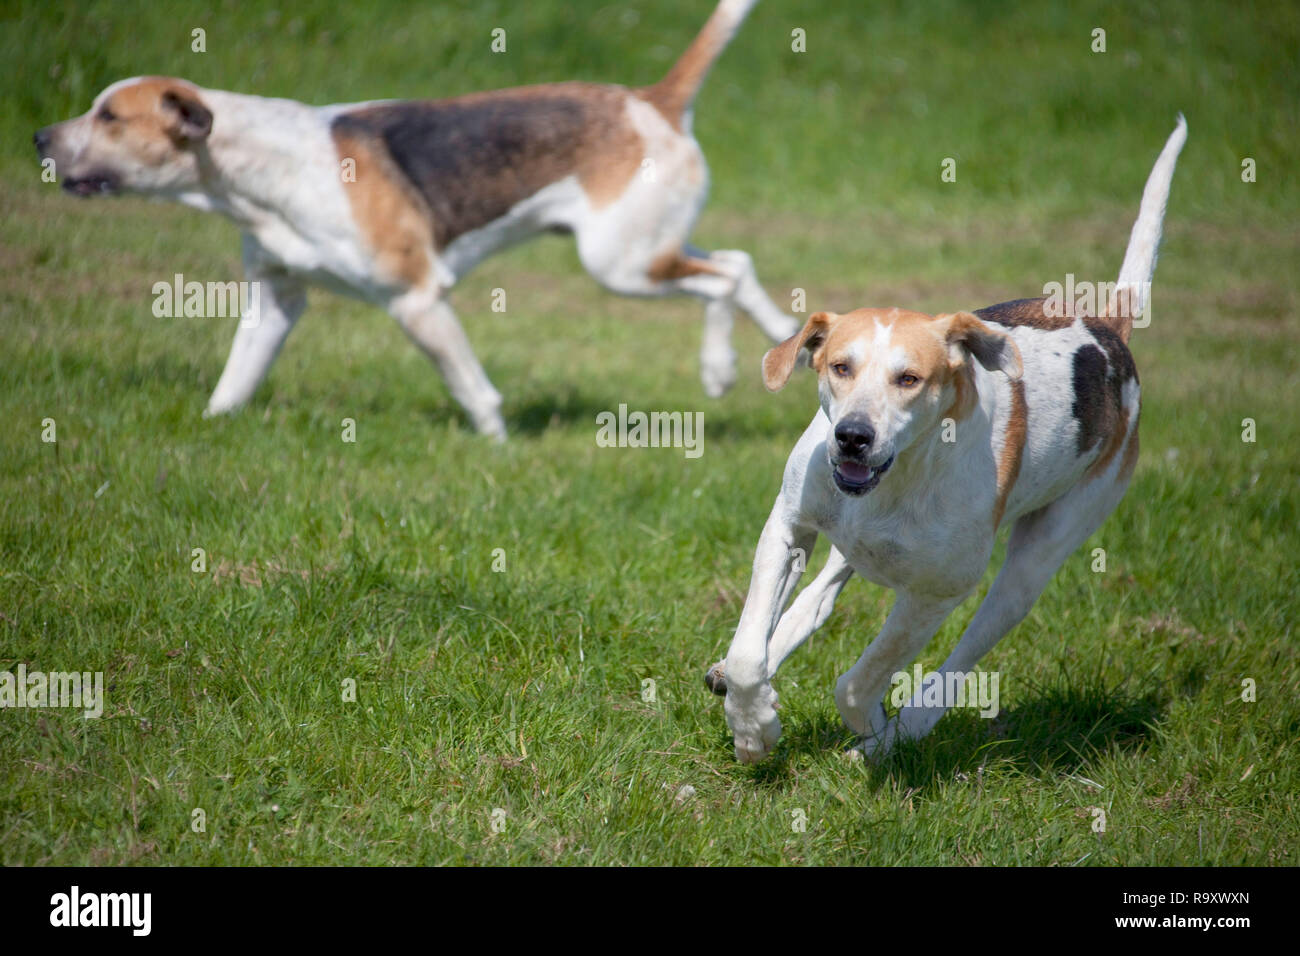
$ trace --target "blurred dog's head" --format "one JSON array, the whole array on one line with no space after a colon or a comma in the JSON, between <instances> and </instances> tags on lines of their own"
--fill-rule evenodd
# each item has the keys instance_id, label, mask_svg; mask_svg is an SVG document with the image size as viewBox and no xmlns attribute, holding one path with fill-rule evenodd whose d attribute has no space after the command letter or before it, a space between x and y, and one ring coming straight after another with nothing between
<instances>
[{"instance_id":1,"label":"blurred dog's head","mask_svg":"<svg viewBox=\"0 0 1300 956\"><path fill-rule=\"evenodd\" d=\"M212 130L213 114L201 99L198 88L184 80L162 77L139 77L117 82L101 92L87 113L40 130L33 137L41 159L53 159L55 171L65 189L79 196L109 195L124 192L168 195L196 187L200 180L198 151Z\"/></svg>"},{"instance_id":2,"label":"blurred dog's head","mask_svg":"<svg viewBox=\"0 0 1300 956\"><path fill-rule=\"evenodd\" d=\"M960 419L968 413L976 399L972 358L988 370L1001 370L1014 380L1023 374L1020 353L1012 339L966 312L936 316L895 309L861 309L842 315L822 311L811 316L801 331L769 351L762 362L765 386L774 391L784 386L801 354L807 355L818 374L821 405L832 425L833 437L826 445L836 484L844 494L860 496L875 488L899 454L921 435L938 428L945 417Z\"/></svg>"}]
</instances>

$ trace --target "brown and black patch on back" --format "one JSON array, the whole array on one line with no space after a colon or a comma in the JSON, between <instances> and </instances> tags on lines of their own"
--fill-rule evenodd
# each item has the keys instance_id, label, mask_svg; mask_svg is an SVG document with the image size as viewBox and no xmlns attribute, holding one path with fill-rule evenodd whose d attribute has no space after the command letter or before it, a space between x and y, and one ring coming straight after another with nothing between
<instances>
[{"instance_id":1,"label":"brown and black patch on back","mask_svg":"<svg viewBox=\"0 0 1300 956\"><path fill-rule=\"evenodd\" d=\"M345 182L345 191L355 220L375 259L376 277L410 287L421 285L426 279L432 264L430 257L432 238L430 218L422 196L396 165L381 142L369 135L353 136L344 128L335 128L333 135L339 155L354 162L354 176Z\"/></svg>"},{"instance_id":2,"label":"brown and black patch on back","mask_svg":"<svg viewBox=\"0 0 1300 956\"><path fill-rule=\"evenodd\" d=\"M1065 316L1051 316L1046 313L1047 296L1042 297L1013 300L976 310L974 314L983 321L996 323L1005 327L1029 327L1045 330L1056 330L1070 327L1075 321L1071 308L1067 304Z\"/></svg>"},{"instance_id":3,"label":"brown and black patch on back","mask_svg":"<svg viewBox=\"0 0 1300 956\"><path fill-rule=\"evenodd\" d=\"M628 176L639 161L639 139L621 123L625 90L584 84L557 84L469 95L446 100L394 102L359 108L339 115L333 122L335 137L367 136L383 144L393 161L424 198L432 218L435 242L440 249L461 235L499 219L516 204L568 175L589 178L598 173L593 149L627 148L629 135L636 140Z\"/></svg>"},{"instance_id":4,"label":"brown and black patch on back","mask_svg":"<svg viewBox=\"0 0 1300 956\"><path fill-rule=\"evenodd\" d=\"M1123 407L1123 385L1130 380L1137 381L1137 372L1131 354L1116 332L1100 320L1091 319L1084 322L1096 343L1081 346L1073 355L1072 380L1074 398L1072 412L1079 425L1077 450L1080 457L1101 442L1120 442L1127 427L1127 413ZM1107 445L1108 457L1113 453Z\"/></svg>"}]
</instances>

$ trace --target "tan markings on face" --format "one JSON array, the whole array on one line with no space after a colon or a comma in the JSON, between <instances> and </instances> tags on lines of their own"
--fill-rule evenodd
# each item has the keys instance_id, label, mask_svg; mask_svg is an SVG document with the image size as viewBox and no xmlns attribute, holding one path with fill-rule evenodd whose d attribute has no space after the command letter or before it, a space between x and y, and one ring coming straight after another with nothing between
<instances>
[{"instance_id":1,"label":"tan markings on face","mask_svg":"<svg viewBox=\"0 0 1300 956\"><path fill-rule=\"evenodd\" d=\"M169 131L174 119L164 107L163 96L170 92L192 97L198 97L197 89L191 85L173 78L159 77L147 77L120 87L95 106L88 118L92 125L92 151L98 142L123 151L145 166L161 166L181 153L181 146Z\"/></svg>"},{"instance_id":2,"label":"tan markings on face","mask_svg":"<svg viewBox=\"0 0 1300 956\"><path fill-rule=\"evenodd\" d=\"M997 464L997 491L992 522L993 530L997 529L1001 521L1009 494L1017 479L1020 470L1027 433L1027 423L1028 413L1023 380L1011 380L1010 385L1011 404Z\"/></svg>"},{"instance_id":3,"label":"tan markings on face","mask_svg":"<svg viewBox=\"0 0 1300 956\"><path fill-rule=\"evenodd\" d=\"M896 309L860 309L840 317L832 326L825 345L814 355L813 366L829 385L834 396L840 400L859 385L867 372L874 376L873 386L885 386L888 401L896 407L906 406L931 389L941 389L952 382L955 372L950 366L947 347L936 330L932 316ZM900 379L905 374L917 378L915 385L900 385Z\"/></svg>"},{"instance_id":4,"label":"tan markings on face","mask_svg":"<svg viewBox=\"0 0 1300 956\"><path fill-rule=\"evenodd\" d=\"M402 175L386 152L369 137L351 135L336 128L333 133L339 156L355 160L355 180L343 183L353 216L376 261L377 270L382 278L415 287L423 283L431 268L430 253L433 243L432 223L422 198Z\"/></svg>"}]
</instances>

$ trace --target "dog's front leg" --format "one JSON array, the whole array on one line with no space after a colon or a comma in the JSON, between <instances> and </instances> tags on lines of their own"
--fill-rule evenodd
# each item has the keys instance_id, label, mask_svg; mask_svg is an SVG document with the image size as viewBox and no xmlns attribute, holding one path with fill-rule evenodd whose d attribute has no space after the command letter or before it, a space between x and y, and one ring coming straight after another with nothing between
<instances>
[{"instance_id":1,"label":"dog's front leg","mask_svg":"<svg viewBox=\"0 0 1300 956\"><path fill-rule=\"evenodd\" d=\"M777 696L770 683L768 667L768 644L783 610L803 571L804 561L816 540L816 531L798 524L782 495L766 523L757 548L750 587L737 629L725 661L726 696L725 709L728 725L733 734L736 757L742 762L755 763L763 759L775 745L780 736L781 726L776 713Z\"/></svg>"},{"instance_id":2,"label":"dog's front leg","mask_svg":"<svg viewBox=\"0 0 1300 956\"><path fill-rule=\"evenodd\" d=\"M720 397L732 387L736 378L736 355L731 343L733 321L733 304L730 298L718 298L707 302L705 312L705 326L700 359L701 365L701 378L706 394L714 399Z\"/></svg>"},{"instance_id":3,"label":"dog's front leg","mask_svg":"<svg viewBox=\"0 0 1300 956\"><path fill-rule=\"evenodd\" d=\"M817 630L824 624L832 611L837 597L853 574L853 570L839 550L832 547L826 563L821 572L798 596L782 617L769 643L767 669L769 677L774 676L781 664Z\"/></svg>"},{"instance_id":4,"label":"dog's front leg","mask_svg":"<svg viewBox=\"0 0 1300 956\"><path fill-rule=\"evenodd\" d=\"M768 643L767 660L767 674L770 681L787 658L824 624L832 611L837 597L854 572L837 548L832 547L826 564L816 578L804 588L792 604L781 616L777 626ZM706 686L716 694L726 695L725 659L712 666L706 675Z\"/></svg>"},{"instance_id":5,"label":"dog's front leg","mask_svg":"<svg viewBox=\"0 0 1300 956\"><path fill-rule=\"evenodd\" d=\"M438 290L413 289L393 299L388 308L412 341L430 357L440 370L453 397L463 408L478 432L502 442L506 436L505 424L500 412L502 400L478 361L455 313Z\"/></svg>"},{"instance_id":6,"label":"dog's front leg","mask_svg":"<svg viewBox=\"0 0 1300 956\"><path fill-rule=\"evenodd\" d=\"M305 290L301 282L284 273L261 274L246 244L246 269L252 291L242 311L239 325L225 366L204 413L205 417L226 413L246 403L263 380L287 337L305 308L306 302Z\"/></svg>"}]
</instances>

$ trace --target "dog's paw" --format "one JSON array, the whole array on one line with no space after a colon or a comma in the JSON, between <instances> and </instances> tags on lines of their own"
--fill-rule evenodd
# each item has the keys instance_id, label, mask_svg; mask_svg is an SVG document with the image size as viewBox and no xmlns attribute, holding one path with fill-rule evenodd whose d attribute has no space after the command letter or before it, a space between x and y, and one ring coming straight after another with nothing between
<instances>
[{"instance_id":1,"label":"dog's paw","mask_svg":"<svg viewBox=\"0 0 1300 956\"><path fill-rule=\"evenodd\" d=\"M929 707L908 705L900 709L898 716L898 735L914 740L919 740L928 734L948 710L943 707Z\"/></svg>"},{"instance_id":2,"label":"dog's paw","mask_svg":"<svg viewBox=\"0 0 1300 956\"><path fill-rule=\"evenodd\" d=\"M847 727L856 734L862 736L874 735L884 730L886 720L885 709L879 699L864 698L845 674L836 681L835 698L838 710Z\"/></svg>"},{"instance_id":3,"label":"dog's paw","mask_svg":"<svg viewBox=\"0 0 1300 956\"><path fill-rule=\"evenodd\" d=\"M208 419L228 414L234 411L240 407L240 403L231 401L221 400L214 397L209 401L202 414L202 419Z\"/></svg>"},{"instance_id":4,"label":"dog's paw","mask_svg":"<svg viewBox=\"0 0 1300 956\"><path fill-rule=\"evenodd\" d=\"M701 367L701 379L706 394L711 398L720 398L734 385L737 376L734 353L730 352L724 355L704 356Z\"/></svg>"},{"instance_id":5,"label":"dog's paw","mask_svg":"<svg viewBox=\"0 0 1300 956\"><path fill-rule=\"evenodd\" d=\"M734 691L728 693L726 700L727 723L733 733L736 758L742 763L753 764L760 762L771 752L780 738L782 730L776 711L777 695L768 684L743 697Z\"/></svg>"},{"instance_id":6,"label":"dog's paw","mask_svg":"<svg viewBox=\"0 0 1300 956\"><path fill-rule=\"evenodd\" d=\"M886 757L892 751L900 733L898 717L886 720L882 705L881 710L881 717L883 725L878 732L867 732L856 748L868 760L879 761Z\"/></svg>"},{"instance_id":7,"label":"dog's paw","mask_svg":"<svg viewBox=\"0 0 1300 956\"><path fill-rule=\"evenodd\" d=\"M707 688L714 694L720 696L726 696L727 690L725 675L725 659L711 666L705 674L704 681Z\"/></svg>"},{"instance_id":8,"label":"dog's paw","mask_svg":"<svg viewBox=\"0 0 1300 956\"><path fill-rule=\"evenodd\" d=\"M472 416L473 424L477 433L493 442L500 444L507 441L507 432L504 420L499 414L490 413Z\"/></svg>"},{"instance_id":9,"label":"dog's paw","mask_svg":"<svg viewBox=\"0 0 1300 956\"><path fill-rule=\"evenodd\" d=\"M784 341L799 332L803 326L797 321L792 319L788 322L779 324L774 329L773 336L778 343ZM811 367L811 355L806 349L800 349L797 358L797 364L803 367Z\"/></svg>"}]
</instances>

